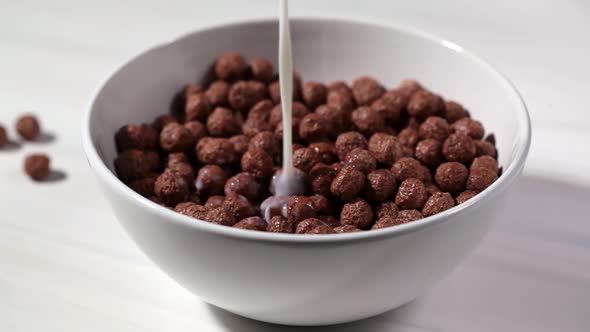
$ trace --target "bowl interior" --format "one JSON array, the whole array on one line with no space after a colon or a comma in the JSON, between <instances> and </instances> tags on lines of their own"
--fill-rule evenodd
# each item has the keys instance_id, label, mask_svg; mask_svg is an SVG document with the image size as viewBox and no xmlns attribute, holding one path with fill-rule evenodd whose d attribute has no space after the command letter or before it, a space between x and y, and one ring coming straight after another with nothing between
<instances>
[{"instance_id":1,"label":"bowl interior","mask_svg":"<svg viewBox=\"0 0 590 332\"><path fill-rule=\"evenodd\" d=\"M454 44L418 33L398 28L344 20L308 19L293 19L291 24L294 66L304 80L316 80L327 82L339 79L350 80L363 74L373 75L388 87L395 87L401 79L415 78L434 91L463 104L475 118L482 121L488 133L493 132L496 136L500 164L506 169L525 148L529 134L527 116L520 98L509 82L484 62L465 52ZM151 49L132 60L117 71L103 86L91 107L88 124L91 142L106 166L112 171L116 151L113 137L118 128L127 123L150 122L158 115L168 112L173 97L186 83L203 81L211 77L211 68L216 56L226 51L237 51L247 57L263 56L277 62L278 22L270 20L221 26L196 32L165 45Z\"/></svg>"}]
</instances>

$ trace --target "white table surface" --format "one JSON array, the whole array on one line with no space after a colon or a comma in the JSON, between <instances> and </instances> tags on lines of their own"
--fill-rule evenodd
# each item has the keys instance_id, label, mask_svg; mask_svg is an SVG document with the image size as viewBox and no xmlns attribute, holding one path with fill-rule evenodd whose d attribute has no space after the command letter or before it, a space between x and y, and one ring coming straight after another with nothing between
<instances>
[{"instance_id":1,"label":"white table surface","mask_svg":"<svg viewBox=\"0 0 590 332\"><path fill-rule=\"evenodd\" d=\"M30 144L0 153L0 331L301 331L306 329L268 325L235 316L205 304L167 277L138 250L112 215L96 184L83 156L79 131L81 114L98 82L115 66L146 47L208 24L275 14L276 1L149 1L143 0L121 1L0 1L0 123L10 127L18 114L29 109L38 113L49 132L57 137L53 142ZM583 0L508 1L376 1L298 0L291 3L292 14L325 14L370 17L411 25L455 41L491 61L513 80L528 104L533 121L533 145L524 178L515 186L513 206L471 257L427 294L405 307L368 320L341 326L308 329L317 331L590 331L590 219L587 215L590 198L590 98L590 2ZM66 173L66 179L35 185L21 173L23 155L33 150L49 152L56 168Z\"/></svg>"}]
</instances>

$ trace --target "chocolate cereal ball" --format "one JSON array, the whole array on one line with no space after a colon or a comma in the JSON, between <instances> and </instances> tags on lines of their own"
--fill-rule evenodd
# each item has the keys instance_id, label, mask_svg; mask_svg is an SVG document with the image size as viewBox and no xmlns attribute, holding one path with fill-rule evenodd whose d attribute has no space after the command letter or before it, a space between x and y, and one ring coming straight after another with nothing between
<instances>
[{"instance_id":1,"label":"chocolate cereal ball","mask_svg":"<svg viewBox=\"0 0 590 332\"><path fill-rule=\"evenodd\" d=\"M16 130L19 135L25 140L30 141L35 139L39 136L40 132L40 125L37 119L34 115L27 114L22 116L17 119L16 124Z\"/></svg>"},{"instance_id":2,"label":"chocolate cereal ball","mask_svg":"<svg viewBox=\"0 0 590 332\"><path fill-rule=\"evenodd\" d=\"M296 228L295 233L298 234L304 234L308 233L315 228L321 225L325 225L320 219L314 218L309 218L299 222L299 223Z\"/></svg>"},{"instance_id":3,"label":"chocolate cereal ball","mask_svg":"<svg viewBox=\"0 0 590 332\"><path fill-rule=\"evenodd\" d=\"M419 140L419 135L418 130L409 126L401 130L397 136L397 138L402 145L413 149L416 145Z\"/></svg>"},{"instance_id":4,"label":"chocolate cereal ball","mask_svg":"<svg viewBox=\"0 0 590 332\"><path fill-rule=\"evenodd\" d=\"M266 231L268 232L283 233L294 233L296 225L291 221L284 217L280 216L276 216L272 217L268 224Z\"/></svg>"},{"instance_id":5,"label":"chocolate cereal ball","mask_svg":"<svg viewBox=\"0 0 590 332\"><path fill-rule=\"evenodd\" d=\"M305 234L315 235L324 234L330 234L335 233L335 232L332 227L326 224L322 224L314 228Z\"/></svg>"},{"instance_id":6,"label":"chocolate cereal ball","mask_svg":"<svg viewBox=\"0 0 590 332\"><path fill-rule=\"evenodd\" d=\"M331 90L329 89L327 96L327 105L335 109L346 113L350 113L356 106L352 93L348 90L343 89Z\"/></svg>"},{"instance_id":7,"label":"chocolate cereal ball","mask_svg":"<svg viewBox=\"0 0 590 332\"><path fill-rule=\"evenodd\" d=\"M213 195L208 198L205 204L205 207L209 209L215 208L223 206L224 201L226 196L220 195Z\"/></svg>"},{"instance_id":8,"label":"chocolate cereal ball","mask_svg":"<svg viewBox=\"0 0 590 332\"><path fill-rule=\"evenodd\" d=\"M367 179L366 194L367 199L374 202L382 202L393 197L393 193L397 190L397 184L393 175L388 169L380 169L372 172L367 175Z\"/></svg>"},{"instance_id":9,"label":"chocolate cereal ball","mask_svg":"<svg viewBox=\"0 0 590 332\"><path fill-rule=\"evenodd\" d=\"M258 216L253 216L251 217L245 218L241 220L237 223L232 226L236 228L248 230L261 231L265 231L268 225L267 224L265 220Z\"/></svg>"},{"instance_id":10,"label":"chocolate cereal ball","mask_svg":"<svg viewBox=\"0 0 590 332\"><path fill-rule=\"evenodd\" d=\"M420 139L434 139L438 141L444 141L448 137L450 133L450 129L448 124L446 120L440 117L436 116L429 116L420 126L418 132Z\"/></svg>"},{"instance_id":11,"label":"chocolate cereal ball","mask_svg":"<svg viewBox=\"0 0 590 332\"><path fill-rule=\"evenodd\" d=\"M222 207L214 208L208 210L206 215L205 220L215 224L227 226L233 226L237 221L234 215L228 210Z\"/></svg>"},{"instance_id":12,"label":"chocolate cereal ball","mask_svg":"<svg viewBox=\"0 0 590 332\"><path fill-rule=\"evenodd\" d=\"M424 185L429 196L430 196L435 193L440 192L441 192L440 188L436 185L433 183L428 183Z\"/></svg>"},{"instance_id":13,"label":"chocolate cereal ball","mask_svg":"<svg viewBox=\"0 0 590 332\"><path fill-rule=\"evenodd\" d=\"M222 138L204 137L196 144L196 154L199 161L204 164L214 164L223 165L232 163L237 161L238 156L231 141L226 138Z\"/></svg>"},{"instance_id":14,"label":"chocolate cereal ball","mask_svg":"<svg viewBox=\"0 0 590 332\"><path fill-rule=\"evenodd\" d=\"M274 76L274 65L268 59L260 57L253 57L250 62L250 70L254 79L263 82L267 83L271 82Z\"/></svg>"},{"instance_id":15,"label":"chocolate cereal ball","mask_svg":"<svg viewBox=\"0 0 590 332\"><path fill-rule=\"evenodd\" d=\"M400 92L396 90L391 90L386 92L382 97L376 100L371 104L371 108L381 115L387 122L392 123L398 123L400 119L402 110L404 109L407 102Z\"/></svg>"},{"instance_id":16,"label":"chocolate cereal ball","mask_svg":"<svg viewBox=\"0 0 590 332\"><path fill-rule=\"evenodd\" d=\"M159 137L158 132L152 127L148 125L137 125L129 124L120 128L115 135L115 139L118 151L122 152L126 150L135 149L143 150L148 149L152 149L157 146Z\"/></svg>"},{"instance_id":17,"label":"chocolate cereal ball","mask_svg":"<svg viewBox=\"0 0 590 332\"><path fill-rule=\"evenodd\" d=\"M407 110L410 115L419 119L425 119L429 116L437 115L442 109L444 104L441 98L437 95L430 92L426 90L419 90L413 94L407 106Z\"/></svg>"},{"instance_id":18,"label":"chocolate cereal ball","mask_svg":"<svg viewBox=\"0 0 590 332\"><path fill-rule=\"evenodd\" d=\"M497 174L498 170L498 165L497 161L493 157L487 156L482 156L474 159L470 167L471 170L478 168L486 168L492 171Z\"/></svg>"},{"instance_id":19,"label":"chocolate cereal ball","mask_svg":"<svg viewBox=\"0 0 590 332\"><path fill-rule=\"evenodd\" d=\"M402 224L418 220L423 218L424 217L420 211L413 209L409 209L411 210L404 210L399 212L397 217L396 218L400 224Z\"/></svg>"},{"instance_id":20,"label":"chocolate cereal ball","mask_svg":"<svg viewBox=\"0 0 590 332\"><path fill-rule=\"evenodd\" d=\"M385 119L383 118L383 114L378 112L372 108L367 106L361 106L352 112L351 116L351 120L355 127L361 132L367 134L383 131L385 130Z\"/></svg>"},{"instance_id":21,"label":"chocolate cereal ball","mask_svg":"<svg viewBox=\"0 0 590 332\"><path fill-rule=\"evenodd\" d=\"M325 119L318 114L314 113L310 113L301 118L298 130L300 138L309 142L319 141L327 138L329 133L330 128Z\"/></svg>"},{"instance_id":22,"label":"chocolate cereal ball","mask_svg":"<svg viewBox=\"0 0 590 332\"><path fill-rule=\"evenodd\" d=\"M462 164L457 162L447 162L440 165L436 170L435 177L435 181L441 190L455 194L462 192L465 188L465 183L466 183L469 172L466 167Z\"/></svg>"},{"instance_id":23,"label":"chocolate cereal ball","mask_svg":"<svg viewBox=\"0 0 590 332\"><path fill-rule=\"evenodd\" d=\"M340 134L337 138L334 145L337 155L340 160L345 160L346 155L355 148L366 149L368 144L366 139L363 135L358 132L351 131Z\"/></svg>"},{"instance_id":24,"label":"chocolate cereal ball","mask_svg":"<svg viewBox=\"0 0 590 332\"><path fill-rule=\"evenodd\" d=\"M349 201L357 197L360 192L364 189L365 183L365 175L361 172L357 170L347 167L343 167L338 173L332 182L330 188L331 193L335 196L345 201Z\"/></svg>"},{"instance_id":25,"label":"chocolate cereal ball","mask_svg":"<svg viewBox=\"0 0 590 332\"><path fill-rule=\"evenodd\" d=\"M197 191L200 195L205 196L220 195L224 193L224 188L225 184L228 179L228 175L220 166L212 164L203 166L199 170L195 182L195 187Z\"/></svg>"},{"instance_id":26,"label":"chocolate cereal ball","mask_svg":"<svg viewBox=\"0 0 590 332\"><path fill-rule=\"evenodd\" d=\"M236 220L239 220L256 215L256 211L254 208L246 198L234 192L226 195L225 199L221 207L230 212L234 216Z\"/></svg>"},{"instance_id":27,"label":"chocolate cereal ball","mask_svg":"<svg viewBox=\"0 0 590 332\"><path fill-rule=\"evenodd\" d=\"M397 90L408 98L408 102L410 100L409 99L414 93L424 89L419 82L413 79L403 79L399 84Z\"/></svg>"},{"instance_id":28,"label":"chocolate cereal ball","mask_svg":"<svg viewBox=\"0 0 590 332\"><path fill-rule=\"evenodd\" d=\"M228 195L233 192L234 192L245 197L249 200L255 200L257 199L261 189L261 186L257 179L252 174L245 172L240 172L227 180L224 187L224 191L226 195Z\"/></svg>"},{"instance_id":29,"label":"chocolate cereal ball","mask_svg":"<svg viewBox=\"0 0 590 332\"><path fill-rule=\"evenodd\" d=\"M185 122L184 127L189 130L189 131L193 137L194 142L197 142L202 138L208 135L207 129L204 124L199 121L195 120L193 121Z\"/></svg>"},{"instance_id":30,"label":"chocolate cereal ball","mask_svg":"<svg viewBox=\"0 0 590 332\"><path fill-rule=\"evenodd\" d=\"M174 152L167 155L167 159L166 164L168 167L176 163L190 163L188 158L184 152Z\"/></svg>"},{"instance_id":31,"label":"chocolate cereal ball","mask_svg":"<svg viewBox=\"0 0 590 332\"><path fill-rule=\"evenodd\" d=\"M49 176L50 170L49 171L50 160L47 155L43 154L31 154L26 157L24 163L24 170L27 175L32 179L36 181L40 181L45 179Z\"/></svg>"},{"instance_id":32,"label":"chocolate cereal ball","mask_svg":"<svg viewBox=\"0 0 590 332\"><path fill-rule=\"evenodd\" d=\"M471 137L472 139L477 140L482 139L484 135L484 130L483 125L479 121L469 118L465 117L453 123L452 128L454 132L466 135Z\"/></svg>"},{"instance_id":33,"label":"chocolate cereal ball","mask_svg":"<svg viewBox=\"0 0 590 332\"><path fill-rule=\"evenodd\" d=\"M175 123L179 121L173 116L169 114L164 114L155 118L151 125L158 133L162 131L162 130L166 125L170 123Z\"/></svg>"},{"instance_id":34,"label":"chocolate cereal ball","mask_svg":"<svg viewBox=\"0 0 590 332\"><path fill-rule=\"evenodd\" d=\"M192 167L189 163L174 163L170 165L169 164L168 169L176 173L185 179L191 189L194 183L194 171Z\"/></svg>"},{"instance_id":35,"label":"chocolate cereal ball","mask_svg":"<svg viewBox=\"0 0 590 332\"><path fill-rule=\"evenodd\" d=\"M241 159L241 166L243 171L247 172L252 174L259 179L268 178L272 175L273 171L273 159L269 154L262 150L257 149L255 150L250 150L244 153Z\"/></svg>"},{"instance_id":36,"label":"chocolate cereal ball","mask_svg":"<svg viewBox=\"0 0 590 332\"><path fill-rule=\"evenodd\" d=\"M336 158L333 144L328 142L316 142L309 145L309 148L313 149L317 153L318 161L327 164L333 163Z\"/></svg>"},{"instance_id":37,"label":"chocolate cereal ball","mask_svg":"<svg viewBox=\"0 0 590 332\"><path fill-rule=\"evenodd\" d=\"M281 143L275 134L271 132L265 131L257 134L251 138L248 146L248 150L262 150L266 152L274 158L276 158L280 155L281 151Z\"/></svg>"},{"instance_id":38,"label":"chocolate cereal ball","mask_svg":"<svg viewBox=\"0 0 590 332\"><path fill-rule=\"evenodd\" d=\"M246 112L253 106L258 102L266 98L266 88L264 84L258 81L238 81L231 87L228 96L229 103L233 109L244 112Z\"/></svg>"},{"instance_id":39,"label":"chocolate cereal ball","mask_svg":"<svg viewBox=\"0 0 590 332\"><path fill-rule=\"evenodd\" d=\"M321 163L316 163L311 169L307 178L307 181L313 193L320 195L331 195L330 187L337 173L331 166Z\"/></svg>"},{"instance_id":40,"label":"chocolate cereal ball","mask_svg":"<svg viewBox=\"0 0 590 332\"><path fill-rule=\"evenodd\" d=\"M188 184L182 176L171 170L167 169L155 180L154 192L158 198L162 200L167 206L174 206L179 203L186 201L189 194L190 193Z\"/></svg>"},{"instance_id":41,"label":"chocolate cereal ball","mask_svg":"<svg viewBox=\"0 0 590 332\"><path fill-rule=\"evenodd\" d=\"M469 190L468 190L461 193L456 197L456 201L457 205L460 204L461 204L477 195L477 192Z\"/></svg>"},{"instance_id":42,"label":"chocolate cereal ball","mask_svg":"<svg viewBox=\"0 0 590 332\"><path fill-rule=\"evenodd\" d=\"M151 172L156 171L160 168L160 160L158 154L152 151L146 151L131 149L133 150L127 150L117 156L114 162L115 169L118 176L124 183L128 183L134 180L141 179L148 176Z\"/></svg>"},{"instance_id":43,"label":"chocolate cereal ball","mask_svg":"<svg viewBox=\"0 0 590 332\"><path fill-rule=\"evenodd\" d=\"M224 107L216 107L213 111L209 116L207 120L207 129L208 133L212 136L217 136L226 137L234 135L240 132L242 124L241 120L241 116Z\"/></svg>"},{"instance_id":44,"label":"chocolate cereal ball","mask_svg":"<svg viewBox=\"0 0 590 332\"><path fill-rule=\"evenodd\" d=\"M312 109L314 109L320 105L325 104L327 99L327 87L323 84L315 81L311 81L303 85L302 92L302 97L304 102Z\"/></svg>"},{"instance_id":45,"label":"chocolate cereal ball","mask_svg":"<svg viewBox=\"0 0 590 332\"><path fill-rule=\"evenodd\" d=\"M348 128L349 124L349 113L335 108L328 105L319 105L314 112L318 115L324 120L326 125L328 129L328 135L330 138L334 138L341 132Z\"/></svg>"},{"instance_id":46,"label":"chocolate cereal ball","mask_svg":"<svg viewBox=\"0 0 590 332\"><path fill-rule=\"evenodd\" d=\"M470 172L467 180L466 187L469 190L479 192L489 187L492 183L496 181L498 177L496 172L490 169L482 167L472 168Z\"/></svg>"},{"instance_id":47,"label":"chocolate cereal ball","mask_svg":"<svg viewBox=\"0 0 590 332\"><path fill-rule=\"evenodd\" d=\"M396 218L399 212L399 208L398 207L394 202L388 201L387 202L383 202L378 205L375 213L378 219L380 219L384 217L387 217Z\"/></svg>"},{"instance_id":48,"label":"chocolate cereal ball","mask_svg":"<svg viewBox=\"0 0 590 332\"><path fill-rule=\"evenodd\" d=\"M471 137L463 134L457 133L452 134L444 141L442 150L443 154L448 161L455 161L466 164L472 161L475 156L476 152L476 147Z\"/></svg>"},{"instance_id":49,"label":"chocolate cereal ball","mask_svg":"<svg viewBox=\"0 0 590 332\"><path fill-rule=\"evenodd\" d=\"M381 85L375 78L368 76L363 76L353 81L352 86L352 93L357 105L369 105L373 102L379 98L385 93L385 89Z\"/></svg>"},{"instance_id":50,"label":"chocolate cereal ball","mask_svg":"<svg viewBox=\"0 0 590 332\"><path fill-rule=\"evenodd\" d=\"M490 156L495 158L497 154L497 152L495 146L491 143L487 141L476 140L474 142L476 146L476 156Z\"/></svg>"},{"instance_id":51,"label":"chocolate cereal ball","mask_svg":"<svg viewBox=\"0 0 590 332\"><path fill-rule=\"evenodd\" d=\"M205 92L205 94L211 106L226 106L228 103L228 97L230 86L226 81L218 80L211 83L208 88Z\"/></svg>"},{"instance_id":52,"label":"chocolate cereal ball","mask_svg":"<svg viewBox=\"0 0 590 332\"><path fill-rule=\"evenodd\" d=\"M452 101L446 101L444 105L444 113L445 117L448 122L448 123L452 124L458 120L469 116L468 112L464 109L462 105L456 102Z\"/></svg>"},{"instance_id":53,"label":"chocolate cereal ball","mask_svg":"<svg viewBox=\"0 0 590 332\"><path fill-rule=\"evenodd\" d=\"M318 156L316 151L310 148L301 148L293 152L293 166L307 173L311 170L311 169L318 161Z\"/></svg>"},{"instance_id":54,"label":"chocolate cereal ball","mask_svg":"<svg viewBox=\"0 0 590 332\"><path fill-rule=\"evenodd\" d=\"M391 171L397 182L400 183L405 180L409 178L415 178L420 180L424 182L429 182L430 178L430 172L417 160L413 158L409 157L402 157L393 164Z\"/></svg>"},{"instance_id":55,"label":"chocolate cereal ball","mask_svg":"<svg viewBox=\"0 0 590 332\"><path fill-rule=\"evenodd\" d=\"M393 164L397 160L403 157L411 156L411 150L406 150L406 149L397 138L391 135L383 133L376 133L370 137L368 144L368 149L372 156L379 162L389 166Z\"/></svg>"},{"instance_id":56,"label":"chocolate cereal ball","mask_svg":"<svg viewBox=\"0 0 590 332\"><path fill-rule=\"evenodd\" d=\"M303 104L299 102L294 102L292 106L292 119L299 118L299 119L310 113L309 109ZM279 104L272 108L270 115L270 123L272 127L275 127L281 123L282 123L282 106Z\"/></svg>"},{"instance_id":57,"label":"chocolate cereal ball","mask_svg":"<svg viewBox=\"0 0 590 332\"><path fill-rule=\"evenodd\" d=\"M402 219L394 218L386 216L377 220L377 222L373 225L371 229L376 230L395 226L400 225L404 223Z\"/></svg>"},{"instance_id":58,"label":"chocolate cereal ball","mask_svg":"<svg viewBox=\"0 0 590 332\"><path fill-rule=\"evenodd\" d=\"M368 174L376 169L376 162L375 158L371 155L369 151L365 149L355 148L348 153L343 161L344 162L344 166L358 170L364 174Z\"/></svg>"},{"instance_id":59,"label":"chocolate cereal ball","mask_svg":"<svg viewBox=\"0 0 590 332\"><path fill-rule=\"evenodd\" d=\"M314 209L318 215L325 214L331 214L332 212L332 208L331 208L329 200L323 195L314 195L308 197Z\"/></svg>"},{"instance_id":60,"label":"chocolate cereal ball","mask_svg":"<svg viewBox=\"0 0 590 332\"><path fill-rule=\"evenodd\" d=\"M443 161L442 148L442 143L434 139L429 138L421 141L416 145L415 151L415 155L416 159L425 165L432 167L439 165Z\"/></svg>"},{"instance_id":61,"label":"chocolate cereal ball","mask_svg":"<svg viewBox=\"0 0 590 332\"><path fill-rule=\"evenodd\" d=\"M195 143L194 138L191 132L184 126L178 123L168 123L162 130L160 134L160 145L163 150L170 152L181 152L192 148Z\"/></svg>"},{"instance_id":62,"label":"chocolate cereal ball","mask_svg":"<svg viewBox=\"0 0 590 332\"><path fill-rule=\"evenodd\" d=\"M268 122L270 118L271 110L273 109L274 105L271 100L267 99L263 99L255 104L248 112L248 119L255 119L263 121Z\"/></svg>"},{"instance_id":63,"label":"chocolate cereal ball","mask_svg":"<svg viewBox=\"0 0 590 332\"><path fill-rule=\"evenodd\" d=\"M295 224L297 224L302 221L309 218L314 218L317 216L317 212L314 207L313 201L305 196L289 196L287 203L287 218Z\"/></svg>"},{"instance_id":64,"label":"chocolate cereal ball","mask_svg":"<svg viewBox=\"0 0 590 332\"><path fill-rule=\"evenodd\" d=\"M185 112L185 121L192 121L196 120L203 121L208 117L212 109L212 106L209 101L209 100L204 92L197 93L191 94L186 97Z\"/></svg>"},{"instance_id":65,"label":"chocolate cereal ball","mask_svg":"<svg viewBox=\"0 0 590 332\"><path fill-rule=\"evenodd\" d=\"M237 53L225 53L218 57L215 66L215 72L218 78L228 81L235 81L244 78L247 70L247 66L246 63L241 55Z\"/></svg>"},{"instance_id":66,"label":"chocolate cereal ball","mask_svg":"<svg viewBox=\"0 0 590 332\"><path fill-rule=\"evenodd\" d=\"M341 91L352 94L352 92L350 88L347 84L346 81L340 80L336 80L338 81L334 81L328 84L327 88L329 92L334 91Z\"/></svg>"},{"instance_id":67,"label":"chocolate cereal ball","mask_svg":"<svg viewBox=\"0 0 590 332\"><path fill-rule=\"evenodd\" d=\"M409 178L401 182L395 200L396 205L404 209L421 209L424 205L428 197L425 187L423 182L415 178Z\"/></svg>"},{"instance_id":68,"label":"chocolate cereal ball","mask_svg":"<svg viewBox=\"0 0 590 332\"><path fill-rule=\"evenodd\" d=\"M205 220L207 215L208 209L201 205L191 202L184 202L176 205L174 209L178 213L202 220Z\"/></svg>"},{"instance_id":69,"label":"chocolate cereal ball","mask_svg":"<svg viewBox=\"0 0 590 332\"><path fill-rule=\"evenodd\" d=\"M244 135L236 135L229 138L230 142L232 143L237 154L242 155L248 150L249 143L249 139L248 136Z\"/></svg>"},{"instance_id":70,"label":"chocolate cereal ball","mask_svg":"<svg viewBox=\"0 0 590 332\"><path fill-rule=\"evenodd\" d=\"M422 211L423 215L426 217L436 214L448 209L452 208L455 204L453 197L449 193L437 192L430 196L426 202Z\"/></svg>"},{"instance_id":71,"label":"chocolate cereal ball","mask_svg":"<svg viewBox=\"0 0 590 332\"><path fill-rule=\"evenodd\" d=\"M340 220L343 225L351 225L363 230L370 229L373 219L373 213L371 207L365 200L361 199L356 199L343 205L343 207L340 216Z\"/></svg>"}]
</instances>

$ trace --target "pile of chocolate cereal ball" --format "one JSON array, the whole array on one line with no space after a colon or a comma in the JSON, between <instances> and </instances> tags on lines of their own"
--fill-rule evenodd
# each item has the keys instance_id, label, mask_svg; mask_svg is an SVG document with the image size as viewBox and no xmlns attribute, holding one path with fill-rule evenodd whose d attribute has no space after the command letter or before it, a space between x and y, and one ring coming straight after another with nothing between
<instances>
[{"instance_id":1,"label":"pile of chocolate cereal ball","mask_svg":"<svg viewBox=\"0 0 590 332\"><path fill-rule=\"evenodd\" d=\"M459 103L445 99L412 80L405 80L389 91L373 77L363 76L355 79L350 86L344 80L326 84L313 81L303 83L298 75L294 74L293 109L293 162L306 176L307 195L289 197L285 209L276 211L265 221L260 210L260 203L271 195L269 188L271 177L281 166L283 128L278 78L270 61L256 56L248 62L238 53L226 53L217 58L215 65L216 79L207 86L189 84L174 98L172 113L159 116L150 124L127 124L118 131L115 138L119 154L115 161L117 176L138 193L161 205L203 221L244 229L273 232L307 234L347 233L395 226L436 214L468 200L492 184L500 174L493 134L484 138L484 127Z\"/></svg>"}]
</instances>

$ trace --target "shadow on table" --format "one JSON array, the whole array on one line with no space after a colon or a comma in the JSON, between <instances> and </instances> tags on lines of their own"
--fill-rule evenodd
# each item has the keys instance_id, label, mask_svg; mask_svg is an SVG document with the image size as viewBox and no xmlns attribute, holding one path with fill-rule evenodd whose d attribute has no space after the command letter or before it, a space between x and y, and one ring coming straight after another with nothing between
<instances>
[{"instance_id":1,"label":"shadow on table","mask_svg":"<svg viewBox=\"0 0 590 332\"><path fill-rule=\"evenodd\" d=\"M568 184L536 177L523 177L512 187L510 203L506 211L501 211L500 221L490 232L478 249L447 278L439 283L428 293L407 305L375 317L352 323L321 327L297 327L274 325L241 317L213 306L208 306L213 316L226 331L259 332L291 331L296 332L340 332L359 331L382 332L389 331L398 332L479 330L483 325L488 330L544 331L555 330L581 331L590 324L584 313L590 302L590 285L587 281L590 275L582 263L590 252L590 228L589 223L590 186ZM551 317L544 316L546 312L552 312ZM564 265L564 258L570 261ZM465 285L470 286L467 292Z\"/></svg>"}]
</instances>

